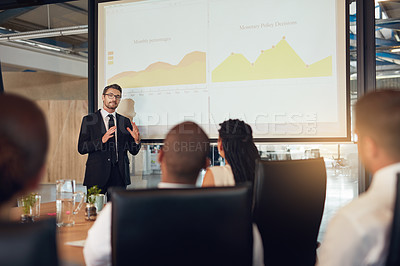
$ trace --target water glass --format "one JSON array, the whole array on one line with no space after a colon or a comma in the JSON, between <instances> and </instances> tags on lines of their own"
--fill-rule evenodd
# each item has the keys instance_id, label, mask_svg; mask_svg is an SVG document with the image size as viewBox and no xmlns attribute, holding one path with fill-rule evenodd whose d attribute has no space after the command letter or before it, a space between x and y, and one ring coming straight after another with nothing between
<instances>
[{"instance_id":1,"label":"water glass","mask_svg":"<svg viewBox=\"0 0 400 266\"><path fill-rule=\"evenodd\" d=\"M56 180L56 222L58 227L65 226L73 226L75 223L74 219L74 215L78 213L84 201L84 196L83 192L76 192L75 180L68 180L65 179L61 180ZM78 205L75 209L75 202L79 195L80 196L80 200Z\"/></svg>"},{"instance_id":2,"label":"water glass","mask_svg":"<svg viewBox=\"0 0 400 266\"><path fill-rule=\"evenodd\" d=\"M24 215L32 217L32 221L38 220L40 216L40 212L41 196L38 194L32 194L34 193L17 198L17 206L23 208L23 213Z\"/></svg>"},{"instance_id":3,"label":"water glass","mask_svg":"<svg viewBox=\"0 0 400 266\"><path fill-rule=\"evenodd\" d=\"M31 213L34 221L39 219L40 215L41 196L37 194L36 193L35 198L34 196L35 200L33 206L31 208Z\"/></svg>"}]
</instances>

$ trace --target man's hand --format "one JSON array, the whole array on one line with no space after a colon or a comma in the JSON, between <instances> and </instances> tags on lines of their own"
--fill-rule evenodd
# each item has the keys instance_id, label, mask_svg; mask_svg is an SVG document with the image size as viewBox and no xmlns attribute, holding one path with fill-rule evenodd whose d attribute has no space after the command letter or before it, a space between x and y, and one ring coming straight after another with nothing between
<instances>
[{"instance_id":1,"label":"man's hand","mask_svg":"<svg viewBox=\"0 0 400 266\"><path fill-rule=\"evenodd\" d=\"M112 126L114 127L109 128L109 130L103 135L102 140L103 143L106 143L110 138L114 137L114 133L116 129L116 126Z\"/></svg>"},{"instance_id":2,"label":"man's hand","mask_svg":"<svg viewBox=\"0 0 400 266\"><path fill-rule=\"evenodd\" d=\"M140 136L139 130L135 123L134 122L130 122L132 123L132 129L133 127L132 131L128 126L127 129L128 131L134 139L137 145L138 144L139 144L141 139Z\"/></svg>"}]
</instances>

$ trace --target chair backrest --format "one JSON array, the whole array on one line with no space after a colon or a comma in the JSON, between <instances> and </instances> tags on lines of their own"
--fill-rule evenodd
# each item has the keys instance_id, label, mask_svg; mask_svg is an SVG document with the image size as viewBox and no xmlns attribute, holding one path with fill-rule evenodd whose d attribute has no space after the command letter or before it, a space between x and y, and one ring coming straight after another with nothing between
<instances>
[{"instance_id":1,"label":"chair backrest","mask_svg":"<svg viewBox=\"0 0 400 266\"><path fill-rule=\"evenodd\" d=\"M393 220L391 232L390 237L390 243L387 260L386 262L386 266L396 266L400 265L400 173L398 174L397 175L397 179L396 194L394 207Z\"/></svg>"},{"instance_id":2,"label":"chair backrest","mask_svg":"<svg viewBox=\"0 0 400 266\"><path fill-rule=\"evenodd\" d=\"M0 265L26 266L54 266L58 265L58 261L56 239L56 223L55 219L46 219L48 220L38 221L34 223L27 224L23 224L12 222L0 222Z\"/></svg>"},{"instance_id":3,"label":"chair backrest","mask_svg":"<svg viewBox=\"0 0 400 266\"><path fill-rule=\"evenodd\" d=\"M265 265L314 265L316 260L316 254L317 238L324 208L326 189L326 170L323 158L303 160L271 161L257 160L256 165L256 173L254 185L254 219L258 226L263 241Z\"/></svg>"},{"instance_id":4,"label":"chair backrest","mask_svg":"<svg viewBox=\"0 0 400 266\"><path fill-rule=\"evenodd\" d=\"M239 186L236 187L185 189L134 190L128 191L114 191L112 202L112 257L113 265L172 265L176 266L183 265L187 266L206 265L237 265L243 266L252 264L252 253L253 247L251 208L252 197L249 186Z\"/></svg>"}]
</instances>

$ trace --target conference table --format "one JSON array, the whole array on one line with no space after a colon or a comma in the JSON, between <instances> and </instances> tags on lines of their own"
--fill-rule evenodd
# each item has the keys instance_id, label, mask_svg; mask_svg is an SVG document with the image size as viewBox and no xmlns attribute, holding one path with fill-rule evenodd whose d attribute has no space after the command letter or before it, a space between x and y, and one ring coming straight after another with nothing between
<instances>
[{"instance_id":1,"label":"conference table","mask_svg":"<svg viewBox=\"0 0 400 266\"><path fill-rule=\"evenodd\" d=\"M94 222L85 220L85 211L83 206L80 210L75 216L75 224L70 227L57 227L57 242L58 254L61 264L74 265L85 265L83 254L83 248L81 244L81 240L85 240L87 236L88 231ZM56 207L56 202L49 202L47 203L42 203L41 206L40 215L39 219L45 219L51 217L55 217ZM18 220L22 212L22 207L16 207L11 209L11 216L13 220Z\"/></svg>"}]
</instances>

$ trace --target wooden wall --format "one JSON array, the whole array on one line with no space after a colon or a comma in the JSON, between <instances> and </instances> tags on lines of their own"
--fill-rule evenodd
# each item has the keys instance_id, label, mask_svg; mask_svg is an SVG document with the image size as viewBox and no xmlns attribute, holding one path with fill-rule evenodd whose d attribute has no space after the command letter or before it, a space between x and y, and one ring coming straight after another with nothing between
<instances>
[{"instance_id":1,"label":"wooden wall","mask_svg":"<svg viewBox=\"0 0 400 266\"><path fill-rule=\"evenodd\" d=\"M46 115L50 134L50 143L47 160L46 172L41 183L54 183L58 179L75 179L79 183L83 183L84 171L87 155L83 156L78 153L77 148L78 139L82 117L88 113L88 104L87 100L41 100L36 101Z\"/></svg>"},{"instance_id":2,"label":"wooden wall","mask_svg":"<svg viewBox=\"0 0 400 266\"><path fill-rule=\"evenodd\" d=\"M77 148L77 144L82 117L88 113L88 105L87 96L88 84L87 79L66 76L44 72L4 72L3 77L5 92L19 94L35 101L44 112L47 118L50 137L50 144L47 159L46 172L42 179L42 183L54 183L58 179L75 179L78 183L82 183L84 175L85 165L87 155L83 156L78 153Z\"/></svg>"}]
</instances>

